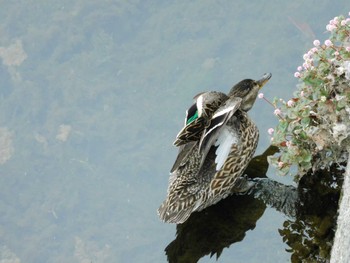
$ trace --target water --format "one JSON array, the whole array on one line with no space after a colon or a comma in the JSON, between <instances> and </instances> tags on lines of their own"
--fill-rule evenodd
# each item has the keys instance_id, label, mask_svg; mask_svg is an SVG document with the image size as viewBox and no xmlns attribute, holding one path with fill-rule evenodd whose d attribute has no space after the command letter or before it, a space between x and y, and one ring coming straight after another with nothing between
<instances>
[{"instance_id":1,"label":"water","mask_svg":"<svg viewBox=\"0 0 350 263\"><path fill-rule=\"evenodd\" d=\"M311 46L314 39L326 40L325 25L335 16L349 11L348 1L325 1L262 2L258 1L201 1L168 3L155 1L2 1L0 11L0 56L2 60L0 71L0 163L0 257L15 262L163 262L167 260L164 250L175 237L175 225L164 224L157 219L156 209L165 197L169 170L177 152L171 144L183 123L184 113L194 95L205 90L228 91L233 84L244 78L259 78L264 72L272 72L273 76L263 90L266 97L290 97L297 82L293 74L302 61L302 56ZM243 240L224 249L218 262L260 262L262 258L275 262L289 262L291 256L278 231L286 217L272 208L266 208L253 229L247 232ZM259 99L250 114L262 132L257 153L261 153L269 146L269 137L266 130L276 124L272 107ZM270 170L268 177L291 184L291 178L279 178ZM215 262L215 257L204 256L199 262Z\"/></svg>"}]
</instances>

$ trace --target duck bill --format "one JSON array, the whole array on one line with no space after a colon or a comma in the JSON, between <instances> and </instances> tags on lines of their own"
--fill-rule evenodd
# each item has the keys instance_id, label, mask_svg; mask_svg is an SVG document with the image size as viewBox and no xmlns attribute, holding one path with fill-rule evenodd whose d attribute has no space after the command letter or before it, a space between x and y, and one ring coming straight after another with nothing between
<instances>
[{"instance_id":1,"label":"duck bill","mask_svg":"<svg viewBox=\"0 0 350 263\"><path fill-rule=\"evenodd\" d=\"M261 79L257 81L256 81L260 87L261 88L267 83L272 76L272 74L270 73L265 73Z\"/></svg>"}]
</instances>

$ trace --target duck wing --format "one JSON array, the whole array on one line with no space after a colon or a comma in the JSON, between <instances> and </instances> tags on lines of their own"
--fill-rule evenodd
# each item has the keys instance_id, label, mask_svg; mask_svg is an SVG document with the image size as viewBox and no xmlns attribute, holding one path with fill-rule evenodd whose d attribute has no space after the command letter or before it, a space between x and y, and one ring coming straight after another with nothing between
<instances>
[{"instance_id":1,"label":"duck wing","mask_svg":"<svg viewBox=\"0 0 350 263\"><path fill-rule=\"evenodd\" d=\"M241 104L242 98L235 97L227 100L214 114L211 119L209 126L205 130L200 140L199 149L202 156L202 163L203 163L209 151L212 146L217 146L215 162L217 165L216 171L217 170L221 169L230 152L232 145L237 144L239 137L235 129L226 125L228 121L233 122L234 114L239 108Z\"/></svg>"},{"instance_id":2,"label":"duck wing","mask_svg":"<svg viewBox=\"0 0 350 263\"><path fill-rule=\"evenodd\" d=\"M176 146L180 146L187 143L191 141L199 141L202 136L204 129L208 126L210 118L214 113L221 105L224 101L228 99L227 95L221 92L212 91L208 92L203 92L198 94L193 98L196 100L186 112L185 124L176 137L174 144Z\"/></svg>"},{"instance_id":3,"label":"duck wing","mask_svg":"<svg viewBox=\"0 0 350 263\"><path fill-rule=\"evenodd\" d=\"M199 182L198 173L200 166L201 157L198 149L199 141L195 142L191 142L180 147L180 152L170 175L169 181L168 194L166 199L159 208L158 211L159 217L164 221L170 223L183 223L190 215L194 211L199 207L202 201L198 194L201 189ZM179 157L181 154L185 154L185 156Z\"/></svg>"},{"instance_id":4,"label":"duck wing","mask_svg":"<svg viewBox=\"0 0 350 263\"><path fill-rule=\"evenodd\" d=\"M185 144L189 142L196 141L200 140L200 139L205 128L207 124L206 118L202 117L195 117L197 118L193 120L180 130L173 144L176 146L180 146Z\"/></svg>"},{"instance_id":5,"label":"duck wing","mask_svg":"<svg viewBox=\"0 0 350 263\"><path fill-rule=\"evenodd\" d=\"M171 167L170 173L173 173L179 166L183 166L185 163L185 161L192 152L192 148L195 146L193 145L197 142L189 142L180 146L179 145L179 149L178 154L172 168Z\"/></svg>"}]
</instances>

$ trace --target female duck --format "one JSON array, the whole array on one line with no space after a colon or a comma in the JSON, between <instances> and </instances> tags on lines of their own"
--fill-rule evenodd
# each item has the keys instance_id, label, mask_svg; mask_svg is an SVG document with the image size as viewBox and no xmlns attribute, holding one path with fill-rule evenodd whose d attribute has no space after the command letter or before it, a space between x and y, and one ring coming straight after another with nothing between
<instances>
[{"instance_id":1,"label":"female duck","mask_svg":"<svg viewBox=\"0 0 350 263\"><path fill-rule=\"evenodd\" d=\"M264 75L261 79L256 81L249 79L243 80L235 85L227 95L220 92L207 92L199 94L194 98L196 102L187 110L184 127L177 136L174 145L179 146L179 153L171 171L167 197L158 210L159 215L162 220L169 223L182 223L187 220L192 212L201 210L216 203L231 194L248 190L251 185L241 176L252 158L257 146L259 135L259 130L246 113L251 109L256 99L259 90L271 77L270 73Z\"/></svg>"}]
</instances>

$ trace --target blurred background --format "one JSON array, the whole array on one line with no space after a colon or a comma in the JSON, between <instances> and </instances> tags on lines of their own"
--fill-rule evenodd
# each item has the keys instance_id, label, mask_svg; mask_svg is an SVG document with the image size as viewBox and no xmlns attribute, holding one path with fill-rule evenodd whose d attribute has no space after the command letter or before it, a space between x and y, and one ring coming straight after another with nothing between
<instances>
[{"instance_id":1,"label":"blurred background","mask_svg":"<svg viewBox=\"0 0 350 263\"><path fill-rule=\"evenodd\" d=\"M172 143L183 122L185 111L192 102L192 97L202 91L214 90L228 92L232 85L245 78L259 79L265 72L271 72L273 77L262 91L267 98L281 97L286 99L291 98L298 81L293 75L303 60L301 56L311 48L314 39L325 40L329 35L324 33L329 20L341 14L346 15L350 10L349 1L303 0L287 1L147 1L95 1L91 0L31 1L0 1L0 261L8 262L166 262L165 248L175 237L175 225L165 224L159 220L156 211L166 195L169 171L178 152ZM217 262L290 262L290 254L278 231L286 216L268 207L252 232L248 231L243 240L223 250ZM272 107L262 100L258 100L249 114L260 128L260 141L256 154L260 154L268 147L270 140L267 129L277 124ZM291 178L280 178L269 170L268 176L278 181L292 183ZM202 258L200 262L215 262L216 258L209 255Z\"/></svg>"}]
</instances>

